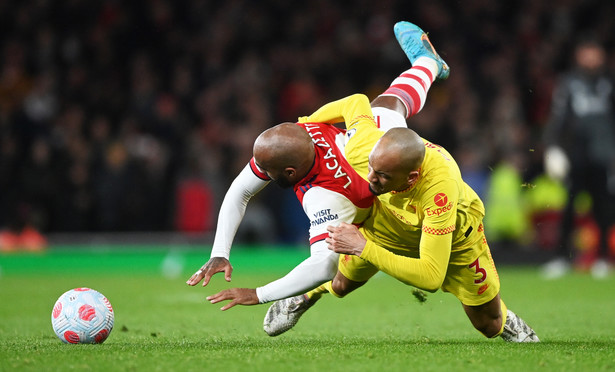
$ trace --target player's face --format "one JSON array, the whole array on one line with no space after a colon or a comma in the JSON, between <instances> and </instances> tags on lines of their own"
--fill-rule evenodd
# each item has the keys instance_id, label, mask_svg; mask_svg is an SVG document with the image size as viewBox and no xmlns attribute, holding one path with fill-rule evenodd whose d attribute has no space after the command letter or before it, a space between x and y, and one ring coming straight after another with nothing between
<instances>
[{"instance_id":1,"label":"player's face","mask_svg":"<svg viewBox=\"0 0 615 372\"><path fill-rule=\"evenodd\" d=\"M273 177L272 180L281 187L284 188L289 188L293 187L294 183L288 179L285 175L282 175L274 179Z\"/></svg>"},{"instance_id":2,"label":"player's face","mask_svg":"<svg viewBox=\"0 0 615 372\"><path fill-rule=\"evenodd\" d=\"M374 158L370 156L369 161L367 178L370 184L369 187L374 194L379 195L394 191L401 191L406 189L411 185L409 181L409 174L402 170L397 169L389 163L380 159Z\"/></svg>"},{"instance_id":3,"label":"player's face","mask_svg":"<svg viewBox=\"0 0 615 372\"><path fill-rule=\"evenodd\" d=\"M282 170L277 170L273 168L266 168L260 164L257 163L258 167L265 172L270 179L281 187L284 188L291 188L294 184L287 174Z\"/></svg>"}]
</instances>

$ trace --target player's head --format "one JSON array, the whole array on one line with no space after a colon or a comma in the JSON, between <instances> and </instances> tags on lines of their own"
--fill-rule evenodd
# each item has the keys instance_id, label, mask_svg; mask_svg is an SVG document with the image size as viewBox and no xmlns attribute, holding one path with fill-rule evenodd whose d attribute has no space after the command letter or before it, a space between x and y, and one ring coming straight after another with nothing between
<instances>
[{"instance_id":1,"label":"player's head","mask_svg":"<svg viewBox=\"0 0 615 372\"><path fill-rule=\"evenodd\" d=\"M419 171L425 155L425 147L423 142L419 135L413 131L407 128L393 128L383 135L374 147L369 157L369 172L367 177L369 182L371 191L378 195L393 191L403 191L413 186L417 181L419 177Z\"/></svg>"},{"instance_id":2,"label":"player's head","mask_svg":"<svg viewBox=\"0 0 615 372\"><path fill-rule=\"evenodd\" d=\"M315 152L313 143L311 138L305 130L299 126L293 123L282 123L261 133L254 143L253 152L254 159L257 165L274 181L283 187L291 187L307 175L314 161Z\"/></svg>"}]
</instances>

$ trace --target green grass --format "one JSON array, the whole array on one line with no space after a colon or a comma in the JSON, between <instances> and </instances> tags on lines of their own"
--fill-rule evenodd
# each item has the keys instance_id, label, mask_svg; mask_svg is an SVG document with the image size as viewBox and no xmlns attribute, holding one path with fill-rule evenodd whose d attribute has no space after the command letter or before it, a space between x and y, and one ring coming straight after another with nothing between
<instances>
[{"instance_id":1,"label":"green grass","mask_svg":"<svg viewBox=\"0 0 615 372\"><path fill-rule=\"evenodd\" d=\"M0 371L112 370L117 371L353 371L404 371L411 370L442 371L528 371L615 370L615 279L596 281L587 275L575 274L558 281L543 281L535 268L500 267L503 297L509 307L532 325L542 340L541 344L512 344L486 339L473 329L455 298L443 293L429 294L427 302L421 305L412 295L410 288L384 275L378 275L364 287L343 300L326 296L304 316L294 330L272 339L262 331L262 320L268 306L236 307L225 312L205 301L205 296L232 285L251 287L276 279L303 259L307 250L234 250L232 260L234 267L233 282L228 284L218 275L207 288L186 286L185 281L205 260L207 250L177 250L169 254L162 246L147 250L126 247L122 250L112 249L95 251L55 249L43 254L22 254L0 255ZM110 299L116 314L114 331L103 345L64 345L53 333L50 322L51 310L56 299L66 290L81 286L96 288Z\"/></svg>"}]
</instances>

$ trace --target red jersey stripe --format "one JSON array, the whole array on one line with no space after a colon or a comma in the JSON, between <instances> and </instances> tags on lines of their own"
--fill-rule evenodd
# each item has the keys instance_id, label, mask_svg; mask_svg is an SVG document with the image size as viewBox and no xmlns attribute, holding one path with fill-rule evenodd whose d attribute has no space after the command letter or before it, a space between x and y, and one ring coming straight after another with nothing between
<instances>
[{"instance_id":1,"label":"red jersey stripe","mask_svg":"<svg viewBox=\"0 0 615 372\"><path fill-rule=\"evenodd\" d=\"M249 164L252 171L257 177L263 180L267 181L271 180L269 176L265 173L260 170L256 164L254 159L253 156L250 160Z\"/></svg>"},{"instance_id":2,"label":"red jersey stripe","mask_svg":"<svg viewBox=\"0 0 615 372\"><path fill-rule=\"evenodd\" d=\"M325 240L329 235L329 233L324 233L322 234L321 234L311 238L309 242L311 243L309 244L313 244L319 241Z\"/></svg>"}]
</instances>

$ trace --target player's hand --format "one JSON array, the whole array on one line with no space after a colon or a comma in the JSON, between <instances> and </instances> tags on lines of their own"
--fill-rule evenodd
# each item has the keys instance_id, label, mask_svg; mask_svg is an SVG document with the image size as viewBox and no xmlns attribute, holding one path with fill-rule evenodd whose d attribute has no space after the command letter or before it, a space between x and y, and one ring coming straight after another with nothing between
<instances>
[{"instance_id":1,"label":"player's hand","mask_svg":"<svg viewBox=\"0 0 615 372\"><path fill-rule=\"evenodd\" d=\"M227 289L213 295L209 296L205 298L213 304L226 300L231 300L231 302L221 308L222 311L227 310L236 305L255 305L259 303L259 300L256 293L256 289L244 288L230 288L232 289Z\"/></svg>"},{"instance_id":2,"label":"player's hand","mask_svg":"<svg viewBox=\"0 0 615 372\"><path fill-rule=\"evenodd\" d=\"M325 239L329 249L337 253L360 256L366 244L366 240L356 226L343 222L338 226L328 226L327 230L329 233L329 237Z\"/></svg>"},{"instance_id":3,"label":"player's hand","mask_svg":"<svg viewBox=\"0 0 615 372\"><path fill-rule=\"evenodd\" d=\"M212 257L209 261L198 270L192 276L186 283L189 285L193 286L197 284L203 279L203 286L206 286L209 282L212 276L216 273L221 272L225 272L225 280L230 283L231 279L231 275L233 268L229 261L225 258L221 257Z\"/></svg>"}]
</instances>

